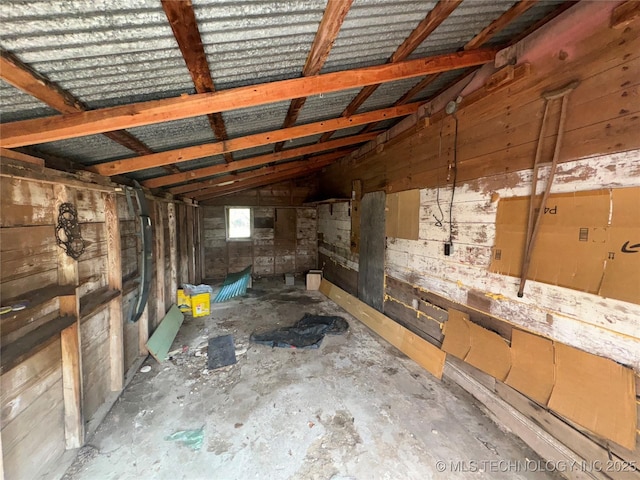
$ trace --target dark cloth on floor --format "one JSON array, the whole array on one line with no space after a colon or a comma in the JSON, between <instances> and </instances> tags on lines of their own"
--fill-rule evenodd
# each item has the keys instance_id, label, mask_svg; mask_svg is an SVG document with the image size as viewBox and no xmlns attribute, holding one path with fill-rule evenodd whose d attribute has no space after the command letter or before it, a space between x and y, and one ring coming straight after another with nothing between
<instances>
[{"instance_id":1,"label":"dark cloth on floor","mask_svg":"<svg viewBox=\"0 0 640 480\"><path fill-rule=\"evenodd\" d=\"M342 334L348 330L348 323L344 318L337 316L322 316L306 313L294 326L277 329L272 331L260 334L253 333L250 337L250 341L254 343L267 345L272 347L289 348L319 348L320 345L325 335L333 335Z\"/></svg>"}]
</instances>

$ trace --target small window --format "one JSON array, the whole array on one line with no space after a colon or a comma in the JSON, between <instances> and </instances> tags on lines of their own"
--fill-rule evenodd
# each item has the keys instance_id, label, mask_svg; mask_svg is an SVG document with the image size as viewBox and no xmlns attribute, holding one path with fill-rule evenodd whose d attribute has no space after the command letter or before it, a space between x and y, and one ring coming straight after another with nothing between
<instances>
[{"instance_id":1,"label":"small window","mask_svg":"<svg viewBox=\"0 0 640 480\"><path fill-rule=\"evenodd\" d=\"M251 208L239 207L227 207L227 240L247 240L251 239L252 229L251 227L252 223L252 212Z\"/></svg>"}]
</instances>

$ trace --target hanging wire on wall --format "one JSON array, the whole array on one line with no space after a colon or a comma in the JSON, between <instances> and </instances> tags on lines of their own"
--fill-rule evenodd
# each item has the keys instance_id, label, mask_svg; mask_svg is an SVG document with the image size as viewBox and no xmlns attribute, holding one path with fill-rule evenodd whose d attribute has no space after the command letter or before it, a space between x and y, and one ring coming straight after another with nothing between
<instances>
[{"instance_id":1,"label":"hanging wire on wall","mask_svg":"<svg viewBox=\"0 0 640 480\"><path fill-rule=\"evenodd\" d=\"M58 222L56 228L56 236L57 244L64 250L67 255L76 260L81 256L85 249L85 244L81 234L77 216L77 211L74 205L70 203L62 203L59 207L59 211Z\"/></svg>"},{"instance_id":2,"label":"hanging wire on wall","mask_svg":"<svg viewBox=\"0 0 640 480\"><path fill-rule=\"evenodd\" d=\"M433 214L433 218L435 219L435 223L434 223L436 227L443 227L442 222L444 218L444 213L441 206L440 201L440 194L439 175L437 179L436 194L436 203L439 210L439 217ZM442 121L439 135L439 139L438 162L439 162L441 158L442 148L442 134L444 125L444 121Z\"/></svg>"},{"instance_id":3,"label":"hanging wire on wall","mask_svg":"<svg viewBox=\"0 0 640 480\"><path fill-rule=\"evenodd\" d=\"M458 130L458 120L455 111L452 114L455 124L454 143L453 158L453 162L449 166L449 171L453 170L453 177L451 198L449 208L449 244L453 243L452 229L453 225L452 220L453 215L452 213L455 191L456 187L457 173L457 152Z\"/></svg>"}]
</instances>

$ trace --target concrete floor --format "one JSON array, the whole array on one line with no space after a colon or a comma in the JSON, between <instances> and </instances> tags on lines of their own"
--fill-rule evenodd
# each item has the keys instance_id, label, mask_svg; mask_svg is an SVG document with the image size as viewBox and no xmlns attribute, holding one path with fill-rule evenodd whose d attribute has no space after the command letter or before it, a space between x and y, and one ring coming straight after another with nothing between
<instances>
[{"instance_id":1,"label":"concrete floor","mask_svg":"<svg viewBox=\"0 0 640 480\"><path fill-rule=\"evenodd\" d=\"M71 479L243 479L337 479L522 478L552 478L543 473L452 472L449 462L466 461L469 470L477 470L486 462L539 460L537 456L517 438L500 430L479 408L468 394L454 384L441 383L318 292L306 292L301 284L291 288L273 280L257 282L247 297L215 305L210 316L196 319L187 316L172 349L188 345L190 349L159 365L150 357L145 363L152 371L137 374L64 478ZM342 315L351 324L347 335L326 337L319 350L274 349L249 343L249 333L294 324L305 312ZM237 365L210 372L206 369L206 357L194 355L209 337L233 333L239 355ZM198 451L165 438L175 431L202 428L205 442ZM438 461L445 462L445 472L438 472Z\"/></svg>"}]
</instances>

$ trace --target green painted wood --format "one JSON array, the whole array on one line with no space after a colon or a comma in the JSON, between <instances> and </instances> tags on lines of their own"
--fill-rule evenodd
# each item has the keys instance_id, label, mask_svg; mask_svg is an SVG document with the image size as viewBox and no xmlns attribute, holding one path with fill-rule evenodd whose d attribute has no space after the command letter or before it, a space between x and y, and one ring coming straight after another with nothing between
<instances>
[{"instance_id":1,"label":"green painted wood","mask_svg":"<svg viewBox=\"0 0 640 480\"><path fill-rule=\"evenodd\" d=\"M163 362L166 358L171 346L184 319L184 315L174 303L154 332L149 339L146 344L150 354L159 362Z\"/></svg>"}]
</instances>

